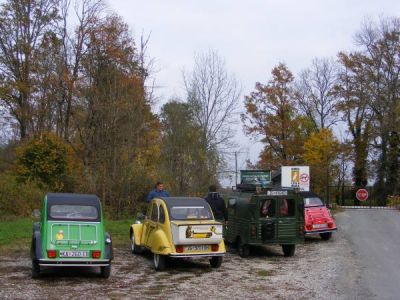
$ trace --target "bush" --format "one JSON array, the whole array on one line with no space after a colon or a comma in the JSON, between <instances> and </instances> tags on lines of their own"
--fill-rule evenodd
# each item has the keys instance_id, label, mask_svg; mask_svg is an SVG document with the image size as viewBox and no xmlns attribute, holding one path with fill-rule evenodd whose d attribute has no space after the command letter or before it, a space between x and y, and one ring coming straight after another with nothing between
<instances>
[{"instance_id":1,"label":"bush","mask_svg":"<svg viewBox=\"0 0 400 300\"><path fill-rule=\"evenodd\" d=\"M33 209L40 208L41 201L44 196L46 192L38 187L35 183L30 181L23 183L19 182L16 176L8 175L10 174L0 174L0 218L3 219L10 216L31 216Z\"/></svg>"}]
</instances>

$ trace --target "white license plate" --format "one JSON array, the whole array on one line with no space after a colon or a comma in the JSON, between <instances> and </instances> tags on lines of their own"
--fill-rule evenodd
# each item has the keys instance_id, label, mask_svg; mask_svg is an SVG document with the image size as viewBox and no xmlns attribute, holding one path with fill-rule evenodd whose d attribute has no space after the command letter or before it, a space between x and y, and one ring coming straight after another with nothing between
<instances>
[{"instance_id":1,"label":"white license plate","mask_svg":"<svg viewBox=\"0 0 400 300\"><path fill-rule=\"evenodd\" d=\"M327 224L314 224L313 227L314 229L325 228L327 227Z\"/></svg>"},{"instance_id":2,"label":"white license plate","mask_svg":"<svg viewBox=\"0 0 400 300\"><path fill-rule=\"evenodd\" d=\"M184 250L187 251L209 251L209 245L192 245L188 246L184 246Z\"/></svg>"},{"instance_id":3,"label":"white license plate","mask_svg":"<svg viewBox=\"0 0 400 300\"><path fill-rule=\"evenodd\" d=\"M59 254L60 257L70 257L74 258L77 257L81 258L82 257L84 258L89 257L89 251L60 251Z\"/></svg>"}]
</instances>

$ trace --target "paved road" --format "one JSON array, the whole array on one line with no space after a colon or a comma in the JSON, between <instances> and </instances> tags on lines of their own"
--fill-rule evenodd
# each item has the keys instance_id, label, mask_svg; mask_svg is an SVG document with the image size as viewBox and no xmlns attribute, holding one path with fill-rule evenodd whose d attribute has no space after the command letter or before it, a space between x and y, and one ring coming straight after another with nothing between
<instances>
[{"instance_id":1,"label":"paved road","mask_svg":"<svg viewBox=\"0 0 400 300\"><path fill-rule=\"evenodd\" d=\"M349 290L343 292L351 297L348 298L367 299L400 299L400 211L393 210L373 209L348 209L337 215L337 221L340 227L339 229L346 240L348 240L358 268L357 279L353 285L345 287Z\"/></svg>"}]
</instances>

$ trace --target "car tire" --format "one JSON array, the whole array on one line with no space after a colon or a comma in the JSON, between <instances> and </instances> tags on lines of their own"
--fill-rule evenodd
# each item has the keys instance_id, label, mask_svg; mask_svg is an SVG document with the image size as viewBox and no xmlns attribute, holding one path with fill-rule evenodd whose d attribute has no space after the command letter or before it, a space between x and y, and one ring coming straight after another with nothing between
<instances>
[{"instance_id":1,"label":"car tire","mask_svg":"<svg viewBox=\"0 0 400 300\"><path fill-rule=\"evenodd\" d=\"M101 277L106 279L109 278L109 277L111 273L111 265L107 265L109 266L102 266L101 269Z\"/></svg>"},{"instance_id":2,"label":"car tire","mask_svg":"<svg viewBox=\"0 0 400 300\"><path fill-rule=\"evenodd\" d=\"M322 240L329 240L331 237L332 236L332 232L328 232L324 233L321 233L320 236Z\"/></svg>"},{"instance_id":3,"label":"car tire","mask_svg":"<svg viewBox=\"0 0 400 300\"><path fill-rule=\"evenodd\" d=\"M295 250L295 245L293 244L289 245L282 245L282 249L285 257L290 257L294 256Z\"/></svg>"},{"instance_id":4,"label":"car tire","mask_svg":"<svg viewBox=\"0 0 400 300\"><path fill-rule=\"evenodd\" d=\"M153 253L153 262L155 270L160 271L161 271L165 270L167 262L167 257L165 255L161 255Z\"/></svg>"},{"instance_id":5,"label":"car tire","mask_svg":"<svg viewBox=\"0 0 400 300\"><path fill-rule=\"evenodd\" d=\"M249 245L243 243L240 237L237 242L237 249L239 256L244 257L242 258L248 257L250 253L250 249Z\"/></svg>"},{"instance_id":6,"label":"car tire","mask_svg":"<svg viewBox=\"0 0 400 300\"><path fill-rule=\"evenodd\" d=\"M40 266L38 262L33 260L32 261L32 272L31 277L34 278L39 278L40 276Z\"/></svg>"},{"instance_id":7,"label":"car tire","mask_svg":"<svg viewBox=\"0 0 400 300\"><path fill-rule=\"evenodd\" d=\"M221 256L215 256L210 259L210 264L212 268L219 268L221 265L223 261L223 257Z\"/></svg>"},{"instance_id":8,"label":"car tire","mask_svg":"<svg viewBox=\"0 0 400 300\"><path fill-rule=\"evenodd\" d=\"M143 253L143 248L140 246L136 245L134 236L134 232L132 230L130 237L130 242L131 250L132 254L139 254Z\"/></svg>"}]
</instances>

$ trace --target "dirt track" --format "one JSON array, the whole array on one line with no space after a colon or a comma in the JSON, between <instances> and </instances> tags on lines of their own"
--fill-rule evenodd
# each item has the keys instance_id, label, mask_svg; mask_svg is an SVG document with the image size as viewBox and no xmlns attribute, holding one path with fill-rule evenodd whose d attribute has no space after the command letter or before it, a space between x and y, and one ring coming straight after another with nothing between
<instances>
[{"instance_id":1,"label":"dirt track","mask_svg":"<svg viewBox=\"0 0 400 300\"><path fill-rule=\"evenodd\" d=\"M359 276L358 271L354 264L354 259L347 242L339 231L331 241L325 242L317 238L307 240L305 244L297 247L295 256L291 258L283 257L280 247L256 248L248 259L240 258L233 250L227 254L221 268L216 270L211 268L207 260L189 261L176 261L164 272L154 272L150 255L132 255L127 247L115 249L115 257L111 277L107 280L98 277L98 270L84 269L68 269L46 270L42 278L38 280L30 279L31 270L28 250L0 256L0 299L121 299L144 298L162 298L185 299L191 298L232 299L248 298L259 299L265 298L288 299L309 299L348 298L336 292L344 287L353 285ZM341 283L341 278L346 278L351 270L352 276Z\"/></svg>"}]
</instances>

